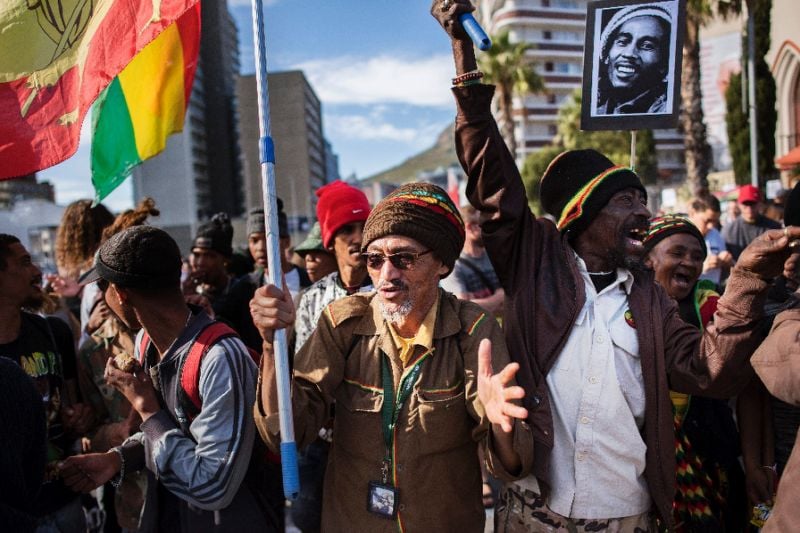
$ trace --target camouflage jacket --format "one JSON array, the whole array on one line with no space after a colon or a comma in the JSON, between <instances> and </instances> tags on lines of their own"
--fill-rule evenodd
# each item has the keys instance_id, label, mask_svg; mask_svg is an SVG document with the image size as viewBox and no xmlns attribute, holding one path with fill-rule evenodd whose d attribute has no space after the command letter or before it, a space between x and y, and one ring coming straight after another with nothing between
<instances>
[{"instance_id":1,"label":"camouflage jacket","mask_svg":"<svg viewBox=\"0 0 800 533\"><path fill-rule=\"evenodd\" d=\"M128 435L129 417L136 416L125 397L105 382L104 373L107 360L123 352L134 355L134 334L125 328L117 319L112 317L108 319L81 345L78 355L78 382L83 398L94 410L96 425L87 433L88 441L84 446L88 451L103 452L120 445ZM127 473L115 495L116 514L120 527L135 530L139 529L140 518L143 505L146 486L146 473Z\"/></svg>"}]
</instances>

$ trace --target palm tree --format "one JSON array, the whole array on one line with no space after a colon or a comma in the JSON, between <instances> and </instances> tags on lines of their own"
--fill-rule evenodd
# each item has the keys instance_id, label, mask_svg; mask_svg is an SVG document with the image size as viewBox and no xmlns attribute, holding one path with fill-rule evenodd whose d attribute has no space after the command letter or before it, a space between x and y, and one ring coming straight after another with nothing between
<instances>
[{"instance_id":1,"label":"palm tree","mask_svg":"<svg viewBox=\"0 0 800 533\"><path fill-rule=\"evenodd\" d=\"M480 56L480 67L486 76L486 80L496 85L496 103L499 115L501 131L510 151L516 159L517 151L517 144L514 135L513 106L513 97L515 93L521 95L540 92L544 90L544 84L542 79L534 70L526 57L526 52L535 46L530 43L522 42L512 43L507 30L493 37L493 43L491 49Z\"/></svg>"},{"instance_id":2,"label":"palm tree","mask_svg":"<svg viewBox=\"0 0 800 533\"><path fill-rule=\"evenodd\" d=\"M681 100L680 127L684 137L685 157L687 176L693 193L708 190L708 176L712 161L712 151L707 141L706 130L701 102L702 98L700 79L700 42L699 38L700 28L711 20L716 13L724 18L739 13L741 9L741 0L687 0L686 9L686 31L683 48L683 68L681 88Z\"/></svg>"}]
</instances>

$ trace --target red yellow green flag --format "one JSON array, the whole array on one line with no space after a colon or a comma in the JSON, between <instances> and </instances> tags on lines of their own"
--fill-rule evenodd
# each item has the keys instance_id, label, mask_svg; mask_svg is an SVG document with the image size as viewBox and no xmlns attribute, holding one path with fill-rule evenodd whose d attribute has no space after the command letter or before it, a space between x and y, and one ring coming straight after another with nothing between
<instances>
[{"instance_id":1,"label":"red yellow green flag","mask_svg":"<svg viewBox=\"0 0 800 533\"><path fill-rule=\"evenodd\" d=\"M3 0L0 4L0 117L0 179L25 175L54 165L71 156L77 148L81 124L91 104L102 90L119 74L135 55L195 4L199 0Z\"/></svg>"},{"instance_id":2,"label":"red yellow green flag","mask_svg":"<svg viewBox=\"0 0 800 533\"><path fill-rule=\"evenodd\" d=\"M164 150L167 135L182 130L198 59L200 28L200 3L186 12L140 52L97 98L93 112L93 132L91 154L92 181L96 192L95 198L98 203L124 181L134 166Z\"/></svg>"}]
</instances>

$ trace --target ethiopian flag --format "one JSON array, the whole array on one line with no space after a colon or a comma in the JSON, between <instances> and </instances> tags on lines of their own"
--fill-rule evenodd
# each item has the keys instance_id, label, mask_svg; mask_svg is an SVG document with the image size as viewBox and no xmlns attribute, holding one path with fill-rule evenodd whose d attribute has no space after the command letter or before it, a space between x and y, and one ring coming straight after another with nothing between
<instances>
[{"instance_id":1,"label":"ethiopian flag","mask_svg":"<svg viewBox=\"0 0 800 533\"><path fill-rule=\"evenodd\" d=\"M74 154L79 142L81 125L90 106L100 93L130 62L132 58L190 9L197 5L198 0L0 0L0 179L22 176L57 164Z\"/></svg>"},{"instance_id":2,"label":"ethiopian flag","mask_svg":"<svg viewBox=\"0 0 800 533\"><path fill-rule=\"evenodd\" d=\"M197 64L200 32L200 4L191 8L141 51L98 97L93 110L93 132L91 154L92 181L96 192L95 201L99 202L124 181L134 167L165 149L167 135L182 130Z\"/></svg>"}]
</instances>

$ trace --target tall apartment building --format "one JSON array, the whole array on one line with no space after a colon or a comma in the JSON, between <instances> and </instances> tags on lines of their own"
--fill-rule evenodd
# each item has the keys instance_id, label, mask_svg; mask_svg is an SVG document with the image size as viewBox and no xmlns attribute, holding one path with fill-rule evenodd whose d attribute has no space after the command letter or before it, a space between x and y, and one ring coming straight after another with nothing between
<instances>
[{"instance_id":1,"label":"tall apartment building","mask_svg":"<svg viewBox=\"0 0 800 533\"><path fill-rule=\"evenodd\" d=\"M339 157L333 150L332 145L328 139L324 139L325 157L325 170L326 182L330 182L341 179L339 167Z\"/></svg>"},{"instance_id":2,"label":"tall apartment building","mask_svg":"<svg viewBox=\"0 0 800 533\"><path fill-rule=\"evenodd\" d=\"M181 247L181 251L186 251L199 224L218 212L225 212L234 218L244 213L244 198L238 128L236 81L239 69L238 30L224 0L205 0L202 4L202 27L200 55L183 131L168 138L166 149L162 153L138 166L133 172L134 200L147 196L153 197L161 210L161 216L154 220L155 224L169 232Z\"/></svg>"},{"instance_id":3,"label":"tall apartment building","mask_svg":"<svg viewBox=\"0 0 800 533\"><path fill-rule=\"evenodd\" d=\"M294 238L308 229L309 223L315 221L316 198L314 191L326 183L329 176L338 174L338 169L328 169L326 165L337 166L336 162L328 156L322 131L321 104L309 82L301 71L289 71L268 74L271 132L275 145L276 194L282 199ZM257 90L255 75L239 76L237 91L240 110L246 205L250 208L262 205L261 174L258 147L259 136Z\"/></svg>"},{"instance_id":4,"label":"tall apartment building","mask_svg":"<svg viewBox=\"0 0 800 533\"><path fill-rule=\"evenodd\" d=\"M574 90L581 87L587 0L480 0L479 5L481 21L492 35L505 30L509 31L512 42L524 41L532 43L535 47L527 53L533 65L543 79L547 89L545 94L514 98L515 133L519 147L518 163L522 163L527 155L550 143L557 132L557 112ZM685 175L682 138L676 130L654 131L661 177L679 180Z\"/></svg>"}]
</instances>

